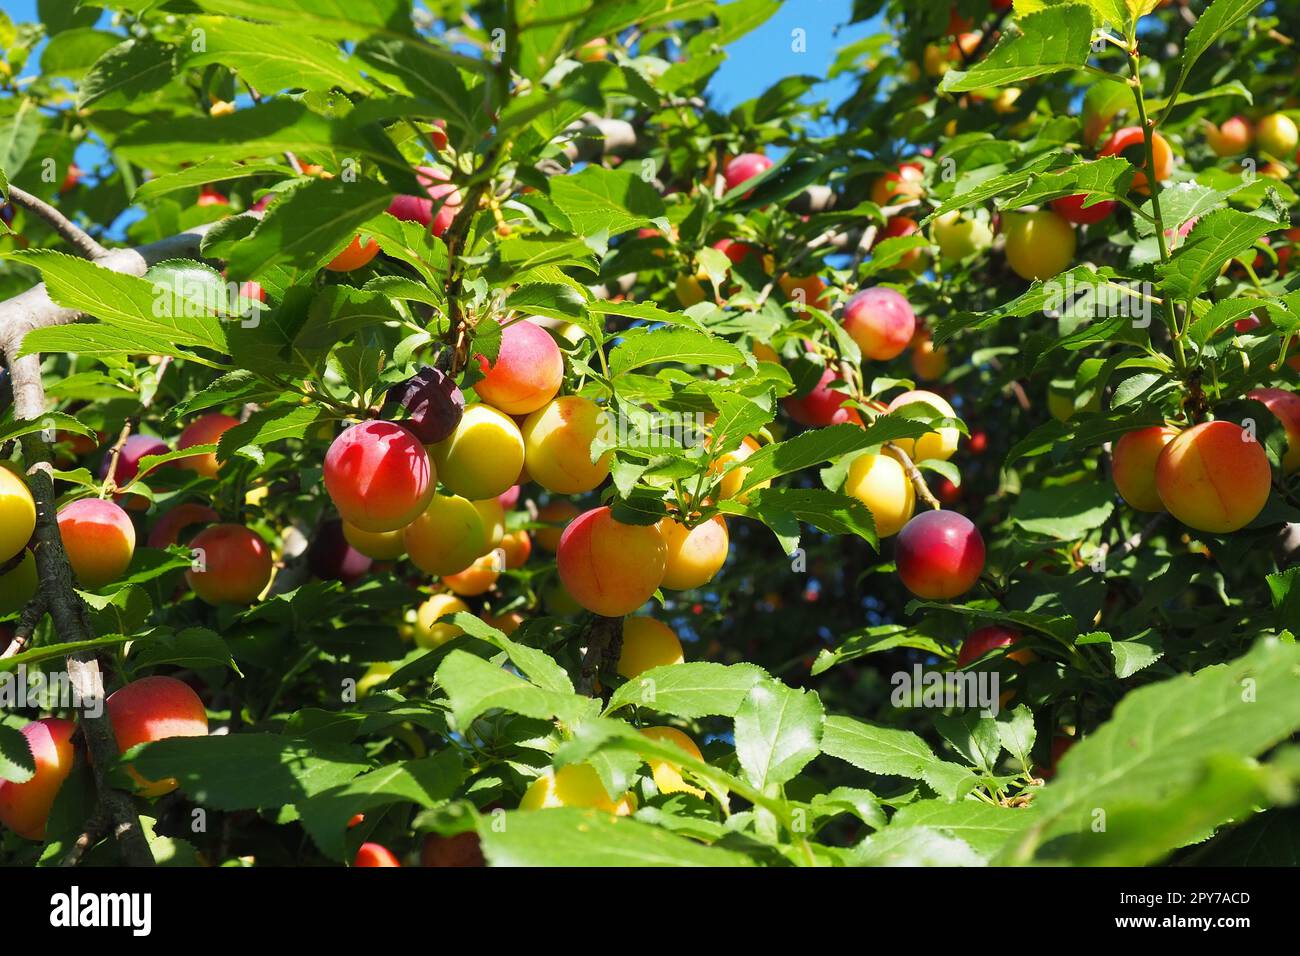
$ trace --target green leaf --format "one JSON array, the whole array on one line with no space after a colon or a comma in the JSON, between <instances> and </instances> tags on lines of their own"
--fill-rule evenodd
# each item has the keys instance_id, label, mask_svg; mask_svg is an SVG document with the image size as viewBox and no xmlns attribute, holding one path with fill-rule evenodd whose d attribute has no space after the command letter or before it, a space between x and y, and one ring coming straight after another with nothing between
<instances>
[{"instance_id":1,"label":"green leaf","mask_svg":"<svg viewBox=\"0 0 1300 956\"><path fill-rule=\"evenodd\" d=\"M283 24L293 29L342 40L354 40L372 33L390 33L401 36L411 35L410 4L405 0L195 0L195 6L212 13Z\"/></svg>"},{"instance_id":2,"label":"green leaf","mask_svg":"<svg viewBox=\"0 0 1300 956\"><path fill-rule=\"evenodd\" d=\"M1016 30L1007 32L985 59L967 71L951 71L942 80L938 91L951 93L1014 85L1029 79L1067 70L1075 70L1086 64L1091 54L1093 16L1088 7L1076 3L1052 7L1017 19Z\"/></svg>"},{"instance_id":3,"label":"green leaf","mask_svg":"<svg viewBox=\"0 0 1300 956\"><path fill-rule=\"evenodd\" d=\"M1233 209L1221 209L1202 218L1192 230L1184 244L1175 250L1170 261L1159 265L1157 269L1162 277L1159 288L1178 299L1185 299L1202 294L1212 286L1225 263L1251 249L1260 238L1279 227L1277 223Z\"/></svg>"},{"instance_id":4,"label":"green leaf","mask_svg":"<svg viewBox=\"0 0 1300 956\"><path fill-rule=\"evenodd\" d=\"M70 415L60 412L51 412L44 413L40 419L30 420L21 419L0 423L0 445L25 435L44 430L58 430L86 436L94 436L94 430L85 425Z\"/></svg>"},{"instance_id":5,"label":"green leaf","mask_svg":"<svg viewBox=\"0 0 1300 956\"><path fill-rule=\"evenodd\" d=\"M748 781L760 789L790 781L818 754L824 714L821 702L816 693L791 688L776 680L763 680L751 689L735 716L735 746L738 759Z\"/></svg>"},{"instance_id":6,"label":"green leaf","mask_svg":"<svg viewBox=\"0 0 1300 956\"><path fill-rule=\"evenodd\" d=\"M551 178L550 195L557 205L571 220L579 235L589 237L601 234L613 236L631 229L650 225L652 220L663 216L665 211L662 199L652 186L630 171L612 171L599 166L589 166L577 174Z\"/></svg>"},{"instance_id":7,"label":"green leaf","mask_svg":"<svg viewBox=\"0 0 1300 956\"><path fill-rule=\"evenodd\" d=\"M627 705L645 706L658 712L693 719L708 716L734 717L753 687L768 676L756 665L746 663L727 665L710 662L690 662L651 668L619 687L612 696L604 713L610 714Z\"/></svg>"},{"instance_id":8,"label":"green leaf","mask_svg":"<svg viewBox=\"0 0 1300 956\"><path fill-rule=\"evenodd\" d=\"M915 734L907 731L875 726L848 717L832 716L826 718L821 747L823 752L871 773L920 779L929 765L940 762L925 741Z\"/></svg>"},{"instance_id":9,"label":"green leaf","mask_svg":"<svg viewBox=\"0 0 1300 956\"><path fill-rule=\"evenodd\" d=\"M1011 510L1012 520L1026 531L1064 541L1078 540L1104 523L1114 510L1114 490L1108 483L1085 481L1040 489L1025 488Z\"/></svg>"},{"instance_id":10,"label":"green leaf","mask_svg":"<svg viewBox=\"0 0 1300 956\"><path fill-rule=\"evenodd\" d=\"M187 668L228 668L239 673L227 644L221 636L206 628L191 627L172 634L162 634L133 642L127 657L128 664L135 671L164 664Z\"/></svg>"},{"instance_id":11,"label":"green leaf","mask_svg":"<svg viewBox=\"0 0 1300 956\"><path fill-rule=\"evenodd\" d=\"M272 175L288 177L294 174L285 163L268 161L253 161L241 163L216 161L201 163L145 181L135 191L132 197L133 201L142 202L153 200L176 191L200 188L204 185L250 177Z\"/></svg>"},{"instance_id":12,"label":"green leaf","mask_svg":"<svg viewBox=\"0 0 1300 956\"><path fill-rule=\"evenodd\" d=\"M1177 88L1181 89L1198 59L1214 45L1221 37L1241 23L1261 4L1262 0L1214 0L1200 15L1184 42Z\"/></svg>"},{"instance_id":13,"label":"green leaf","mask_svg":"<svg viewBox=\"0 0 1300 956\"><path fill-rule=\"evenodd\" d=\"M198 804L216 810L271 808L297 803L317 793L347 782L368 767L351 749L311 746L302 741L267 733L242 733L201 737L173 737L146 744L132 750L124 759L148 780L177 779L181 790Z\"/></svg>"},{"instance_id":14,"label":"green leaf","mask_svg":"<svg viewBox=\"0 0 1300 956\"><path fill-rule=\"evenodd\" d=\"M622 338L622 342L609 355L610 372L616 376L650 365L669 362L688 365L727 366L743 364L745 354L731 343L704 332L681 328L652 329L640 327L629 330Z\"/></svg>"},{"instance_id":15,"label":"green leaf","mask_svg":"<svg viewBox=\"0 0 1300 956\"><path fill-rule=\"evenodd\" d=\"M93 105L102 109L128 106L140 96L157 91L170 82L174 74L173 60L177 47L148 39L132 39L121 43L105 53L99 58L80 83L77 102L78 109L85 109Z\"/></svg>"},{"instance_id":16,"label":"green leaf","mask_svg":"<svg viewBox=\"0 0 1300 956\"><path fill-rule=\"evenodd\" d=\"M1011 840L1023 832L1036 818L1033 806L1014 808L998 807L976 800L952 802L944 800L925 800L907 805L899 809L884 832L888 834L899 828L927 828L961 840L982 857L990 860Z\"/></svg>"},{"instance_id":17,"label":"green leaf","mask_svg":"<svg viewBox=\"0 0 1300 956\"><path fill-rule=\"evenodd\" d=\"M486 858L491 866L583 867L618 867L749 866L753 862L742 854L721 848L705 846L657 827L595 809L556 808L543 810L507 812L500 826L481 825L479 832Z\"/></svg>"},{"instance_id":18,"label":"green leaf","mask_svg":"<svg viewBox=\"0 0 1300 956\"><path fill-rule=\"evenodd\" d=\"M183 64L190 69L216 63L233 70L262 94L271 94L288 89L327 90L336 87L353 92L370 91L371 85L362 75L354 59L337 45L273 26L227 17L196 17L191 22L192 43L183 48ZM192 50L201 40L203 48L197 53Z\"/></svg>"},{"instance_id":19,"label":"green leaf","mask_svg":"<svg viewBox=\"0 0 1300 956\"><path fill-rule=\"evenodd\" d=\"M754 518L769 526L787 546L784 553L789 554L798 543L787 540L791 534L798 538L798 522L804 522L826 533L836 535L854 534L876 547L878 540L871 512L858 499L825 489L807 488L769 488L748 492L745 502L729 499L718 502L717 506L723 513Z\"/></svg>"},{"instance_id":20,"label":"green leaf","mask_svg":"<svg viewBox=\"0 0 1300 956\"><path fill-rule=\"evenodd\" d=\"M266 408L254 413L245 421L223 433L218 443L217 452L218 462L229 461L235 454L240 453L255 460L260 460L260 452L249 453L248 449L257 449L283 439L303 437L308 427L317 420L320 411L314 406L299 406Z\"/></svg>"},{"instance_id":21,"label":"green leaf","mask_svg":"<svg viewBox=\"0 0 1300 956\"><path fill-rule=\"evenodd\" d=\"M17 727L4 723L0 723L0 781L9 781L15 783L24 783L31 779L35 773L35 762L26 738Z\"/></svg>"},{"instance_id":22,"label":"green leaf","mask_svg":"<svg viewBox=\"0 0 1300 956\"><path fill-rule=\"evenodd\" d=\"M908 867L929 866L958 867L984 866L987 861L962 839L929 827L890 827L871 835L853 850L853 861L860 866L904 866Z\"/></svg>"},{"instance_id":23,"label":"green leaf","mask_svg":"<svg viewBox=\"0 0 1300 956\"><path fill-rule=\"evenodd\" d=\"M588 710L591 701L576 694L545 690L510 673L499 666L461 650L451 650L443 660L436 673L436 680L446 693L458 727L463 731L476 719L488 710L499 709L539 719L558 717L575 720Z\"/></svg>"}]
</instances>

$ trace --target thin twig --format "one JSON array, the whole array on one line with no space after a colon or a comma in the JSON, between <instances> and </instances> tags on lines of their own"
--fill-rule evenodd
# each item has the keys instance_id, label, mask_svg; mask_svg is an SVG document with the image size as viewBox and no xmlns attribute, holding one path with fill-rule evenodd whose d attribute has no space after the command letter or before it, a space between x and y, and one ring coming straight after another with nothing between
<instances>
[{"instance_id":1,"label":"thin twig","mask_svg":"<svg viewBox=\"0 0 1300 956\"><path fill-rule=\"evenodd\" d=\"M933 510L941 510L942 506L940 502L931 492L922 473L911 459L896 443L886 442L883 447L898 458L911 482L917 495L929 505Z\"/></svg>"},{"instance_id":2,"label":"thin twig","mask_svg":"<svg viewBox=\"0 0 1300 956\"><path fill-rule=\"evenodd\" d=\"M14 636L8 647L0 654L0 659L7 659L17 655L23 651L47 609L47 600L43 592L38 590L37 594L30 600L24 608L14 631Z\"/></svg>"},{"instance_id":3,"label":"thin twig","mask_svg":"<svg viewBox=\"0 0 1300 956\"><path fill-rule=\"evenodd\" d=\"M84 258L94 261L101 259L108 255L108 250L95 239L52 206L35 196L15 186L9 185L9 200L36 214L45 221Z\"/></svg>"}]
</instances>

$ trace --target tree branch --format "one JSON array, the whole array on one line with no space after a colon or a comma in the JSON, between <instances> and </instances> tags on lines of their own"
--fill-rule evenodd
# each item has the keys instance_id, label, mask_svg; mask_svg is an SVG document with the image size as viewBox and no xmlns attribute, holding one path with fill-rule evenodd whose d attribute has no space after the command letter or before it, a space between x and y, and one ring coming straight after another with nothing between
<instances>
[{"instance_id":1,"label":"tree branch","mask_svg":"<svg viewBox=\"0 0 1300 956\"><path fill-rule=\"evenodd\" d=\"M585 626L582 636L587 644L583 655L577 692L584 695L591 694L601 670L616 662L621 654L623 631L623 619L593 615Z\"/></svg>"},{"instance_id":2,"label":"tree branch","mask_svg":"<svg viewBox=\"0 0 1300 956\"><path fill-rule=\"evenodd\" d=\"M94 261L98 260L108 255L109 251L85 231L65 217L61 212L39 198L13 185L8 188L10 201L31 211L47 222L81 257Z\"/></svg>"},{"instance_id":3,"label":"tree branch","mask_svg":"<svg viewBox=\"0 0 1300 956\"><path fill-rule=\"evenodd\" d=\"M918 496L928 504L933 510L941 510L942 506L938 499L934 497L928 486L923 475L919 469L906 453L897 444L890 442L886 442L883 447L896 457L902 465Z\"/></svg>"}]
</instances>

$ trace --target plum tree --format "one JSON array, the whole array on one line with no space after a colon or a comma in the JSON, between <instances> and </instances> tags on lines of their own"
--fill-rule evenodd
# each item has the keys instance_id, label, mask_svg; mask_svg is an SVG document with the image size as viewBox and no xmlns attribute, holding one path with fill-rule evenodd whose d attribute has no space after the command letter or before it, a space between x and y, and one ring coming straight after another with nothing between
<instances>
[{"instance_id":1,"label":"plum tree","mask_svg":"<svg viewBox=\"0 0 1300 956\"><path fill-rule=\"evenodd\" d=\"M579 807L599 809L617 816L629 816L637 809L634 795L628 791L616 799L610 797L595 769L588 764L569 764L554 770L548 769L529 786L519 804L519 810L536 810L565 807Z\"/></svg>"},{"instance_id":2,"label":"plum tree","mask_svg":"<svg viewBox=\"0 0 1300 956\"><path fill-rule=\"evenodd\" d=\"M915 507L915 492L911 481L899 460L887 452L861 454L852 460L845 482L844 492L861 501L872 514L878 536L883 539L895 535L912 519Z\"/></svg>"},{"instance_id":3,"label":"plum tree","mask_svg":"<svg viewBox=\"0 0 1300 956\"><path fill-rule=\"evenodd\" d=\"M616 669L621 676L631 679L652 668L682 663L685 657L680 640L675 632L666 624L649 616L635 615L624 618L621 650Z\"/></svg>"},{"instance_id":4,"label":"plum tree","mask_svg":"<svg viewBox=\"0 0 1300 956\"><path fill-rule=\"evenodd\" d=\"M655 525L629 525L614 519L610 507L598 507L585 512L572 520L561 535L557 550L557 571L564 588L581 606L594 613L614 617L630 614L646 603L662 583L666 572L667 549L662 535Z\"/></svg>"},{"instance_id":5,"label":"plum tree","mask_svg":"<svg viewBox=\"0 0 1300 956\"><path fill-rule=\"evenodd\" d=\"M852 297L845 306L843 314L843 327L857 344L866 358L883 361L891 360L901 354L911 341L916 329L915 315L907 299L895 290L884 287L875 287L861 291Z\"/></svg>"},{"instance_id":6,"label":"plum tree","mask_svg":"<svg viewBox=\"0 0 1300 956\"><path fill-rule=\"evenodd\" d=\"M25 549L35 530L36 518L35 502L28 487L22 479L6 468L0 468L0 565L9 561Z\"/></svg>"},{"instance_id":7,"label":"plum tree","mask_svg":"<svg viewBox=\"0 0 1300 956\"><path fill-rule=\"evenodd\" d=\"M411 432L391 422L369 421L349 427L334 440L324 458L324 487L344 521L363 531L380 532L399 530L409 524L424 511L434 493L437 474L424 447Z\"/></svg>"},{"instance_id":8,"label":"plum tree","mask_svg":"<svg viewBox=\"0 0 1300 956\"><path fill-rule=\"evenodd\" d=\"M22 782L0 778L0 823L27 840L44 840L49 816L58 792L73 769L75 750L71 738L77 727L72 722L57 718L48 718L30 722L21 729L35 767L33 776Z\"/></svg>"},{"instance_id":9,"label":"plum tree","mask_svg":"<svg viewBox=\"0 0 1300 956\"><path fill-rule=\"evenodd\" d=\"M906 588L918 597L931 600L951 599L966 593L974 586L984 568L985 546L981 535L973 523L963 515L948 510L935 510L922 513L907 523L899 533L895 549L895 558L899 576Z\"/></svg>"},{"instance_id":10,"label":"plum tree","mask_svg":"<svg viewBox=\"0 0 1300 956\"><path fill-rule=\"evenodd\" d=\"M1166 445L1178 434L1176 430L1166 426L1152 426L1126 433L1115 444L1112 454L1112 475L1116 488L1127 503L1137 510L1147 512L1165 511L1156 487L1156 468L1157 462Z\"/></svg>"},{"instance_id":11,"label":"plum tree","mask_svg":"<svg viewBox=\"0 0 1300 956\"><path fill-rule=\"evenodd\" d=\"M593 490L608 477L612 456L606 451L593 462L591 451L593 441L607 433L611 426L610 418L602 408L586 398L574 395L557 398L531 414L524 423L522 430L527 470L531 479L547 490L557 494L578 494Z\"/></svg>"},{"instance_id":12,"label":"plum tree","mask_svg":"<svg viewBox=\"0 0 1300 956\"><path fill-rule=\"evenodd\" d=\"M1218 420L1199 424L1185 430L1166 444L1156 465L1156 487L1160 499L1168 511L1183 524L1200 531L1223 534L1243 528L1260 514L1269 497L1272 475L1267 455L1261 444L1242 428L1232 422Z\"/></svg>"},{"instance_id":13,"label":"plum tree","mask_svg":"<svg viewBox=\"0 0 1300 956\"><path fill-rule=\"evenodd\" d=\"M414 637L416 645L426 648L434 648L464 633L461 627L443 620L454 614L469 611L469 607L459 598L452 594L433 594L421 604L417 611Z\"/></svg>"},{"instance_id":14,"label":"plum tree","mask_svg":"<svg viewBox=\"0 0 1300 956\"><path fill-rule=\"evenodd\" d=\"M442 576L460 573L488 550L488 537L479 512L469 500L460 496L446 496L434 495L423 512L407 525L403 532L405 549L413 563L427 573Z\"/></svg>"},{"instance_id":15,"label":"plum tree","mask_svg":"<svg viewBox=\"0 0 1300 956\"><path fill-rule=\"evenodd\" d=\"M126 512L114 502L100 499L84 498L68 503L58 512L57 519L60 535L72 569L81 585L86 588L97 588L116 580L125 572L133 557L136 541L135 528Z\"/></svg>"},{"instance_id":16,"label":"plum tree","mask_svg":"<svg viewBox=\"0 0 1300 956\"><path fill-rule=\"evenodd\" d=\"M271 581L273 565L270 549L260 535L239 524L217 524L204 529L192 539L190 546L196 557L194 566L186 572L187 581L200 598L212 605L228 604L241 605L252 603L262 594ZM343 541L340 528L338 540Z\"/></svg>"},{"instance_id":17,"label":"plum tree","mask_svg":"<svg viewBox=\"0 0 1300 956\"><path fill-rule=\"evenodd\" d=\"M189 685L175 678L161 675L141 678L125 685L108 696L105 705L120 752L124 754L135 746L169 738L206 736L209 729L207 713L200 698ZM170 778L153 781L145 779L133 766L128 769L136 784L136 793L146 797L157 797L177 789L178 781Z\"/></svg>"},{"instance_id":18,"label":"plum tree","mask_svg":"<svg viewBox=\"0 0 1300 956\"><path fill-rule=\"evenodd\" d=\"M209 413L197 419L182 430L176 444L178 451L198 445L215 444L224 433L238 424L238 420L230 416L219 413ZM206 477L213 478L218 474L219 466L215 452L210 452L179 460L179 464Z\"/></svg>"},{"instance_id":19,"label":"plum tree","mask_svg":"<svg viewBox=\"0 0 1300 956\"><path fill-rule=\"evenodd\" d=\"M562 384L564 373L563 355L551 335L542 327L529 321L517 321L503 327L498 353L491 363L482 355L476 356L484 376L473 388L484 402L510 415L527 415L542 407L554 397Z\"/></svg>"},{"instance_id":20,"label":"plum tree","mask_svg":"<svg viewBox=\"0 0 1300 956\"><path fill-rule=\"evenodd\" d=\"M957 451L961 433L954 427L941 427L916 439L900 438L894 442L912 461L921 461L930 459L947 460ZM946 400L931 391L914 390L899 394L887 405L887 410L892 412L913 404L922 404L949 418L957 418L956 412Z\"/></svg>"},{"instance_id":21,"label":"plum tree","mask_svg":"<svg viewBox=\"0 0 1300 956\"><path fill-rule=\"evenodd\" d=\"M671 517L661 519L657 526L663 538L666 550L666 568L661 587L674 590L686 590L701 587L711 581L725 563L729 552L729 537L723 515L716 515L690 528Z\"/></svg>"},{"instance_id":22,"label":"plum tree","mask_svg":"<svg viewBox=\"0 0 1300 956\"><path fill-rule=\"evenodd\" d=\"M1041 210L1034 212L1009 213L1004 216L1003 229L1006 239L1005 251L1007 263L1017 275L1026 280L1043 280L1055 277L1069 267L1074 258L1077 246L1077 237L1071 223L1053 210Z\"/></svg>"},{"instance_id":23,"label":"plum tree","mask_svg":"<svg viewBox=\"0 0 1300 956\"><path fill-rule=\"evenodd\" d=\"M506 491L516 483L525 460L525 444L519 428L508 415L489 405L482 403L467 407L461 420L451 435L430 449L438 478L444 486L454 494L473 500L492 498Z\"/></svg>"}]
</instances>

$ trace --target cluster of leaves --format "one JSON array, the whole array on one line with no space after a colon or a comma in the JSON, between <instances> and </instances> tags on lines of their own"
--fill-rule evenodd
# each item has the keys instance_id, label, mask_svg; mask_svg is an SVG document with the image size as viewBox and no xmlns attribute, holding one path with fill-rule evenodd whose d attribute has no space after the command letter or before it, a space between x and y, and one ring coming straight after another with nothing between
<instances>
[{"instance_id":1,"label":"cluster of leaves","mask_svg":"<svg viewBox=\"0 0 1300 956\"><path fill-rule=\"evenodd\" d=\"M45 355L51 418L0 424L0 443L38 427L115 436L127 420L164 435L205 409L251 409L217 444L218 481L158 469L129 487L158 506L199 497L275 541L330 517L320 480L323 452L343 421L375 414L389 389L432 362L495 354L500 316L526 314L565 324L566 386L641 426L618 437L606 500L623 522L652 523L672 509L732 515L732 561L707 590L662 601L691 659L587 696L574 690L587 626L546 606L555 565L537 560L503 578L491 610L528 613L512 636L462 613L463 637L437 650L409 652L399 632L422 587L399 568L355 583L294 580L251 610L208 609L174 591L186 553L141 548L126 579L86 598L116 677L188 671L227 735L151 743L126 758L148 778L176 777L181 794L144 809L158 855L181 861L349 859L361 837L411 852L422 836L475 831L490 863L733 865L1059 862L1145 865L1171 856L1230 863L1296 851L1300 821L1285 808L1300 773L1294 750L1277 747L1300 729L1297 570L1271 554L1278 523L1300 520L1294 483L1282 484L1252 527L1226 538L1190 535L1171 521L1122 549L1147 521L1120 503L1106 473L1105 443L1143 424L1188 420L1187 395L1271 423L1258 404L1230 405L1253 386L1297 379L1280 360L1300 326L1300 301L1265 237L1285 229L1296 194L1283 182L1234 175L1204 147L1199 124L1250 104L1271 109L1297 93L1293 61L1278 40L1300 26L1285 4L1216 0L1191 20L1150 0L1018 0L1012 14L982 0L859 1L856 18L883 16L883 33L844 47L832 69L857 85L835 108L807 100L818 78L792 75L725 114L708 106L708 83L731 44L774 14L776 0L676 5L658 0L484 4L463 20L459 4L384 1L206 0L148 5L108 0L115 29L60 3L0 37L15 73L42 37L41 73L0 101L0 181L54 198L76 143L98 143L105 159L57 202L95 234L143 244L203 226L203 260L168 260L135 278L60 252L58 235L19 211L0 291L11 295L43 280L53 300L94 320L30 332L24 350ZM872 365L836 320L836 305L873 283L902 289L954 360L939 385L986 449L918 465L949 487L990 543L986 578L963 603L914 602L896 581L868 509L841 490L852 456L933 429L933 414L878 414L873 399L910 383L905 363ZM1086 191L1120 203L1119 216L1082 234L1071 309L1049 311L1049 288L1014 276L997 251L914 273L904 257L931 245L922 234L845 247L828 236L884 229L890 215L870 199L872 182L905 159L924 167L928 192L918 222L958 209L992 216ZM1013 625L1040 659L1022 668L998 652L982 661L1018 693L1002 715L890 704L889 674L951 666L957 643L973 625ZM1181 153L1175 186L1141 197L1126 159L1097 158L1079 114L1086 91L1090 109L1121 125L1149 113ZM541 771L590 764L610 795L639 794L633 819L582 809L515 811L521 793ZM465 202L442 239L384 212L393 194L422 191L412 169L433 155L447 166ZM797 431L781 414L781 398L804 395L833 367L868 423ZM953 8L999 37L937 82L919 70L927 44L945 43ZM87 775L80 771L60 797L45 848L5 843L13 858L58 860L88 815ZM714 502L718 454L756 433L770 440L746 462L745 499ZM1169 307L1147 328L1102 312L1103 292L1136 282ZM720 179L727 155L783 150L774 167L728 192ZM321 270L358 232L377 241L384 255L351 275ZM710 443L681 442L652 413L711 418ZM831 289L825 302L790 299L775 278L818 274ZM45 631L4 669L56 660L69 649ZM637 731L677 725L701 743L701 760ZM23 773L9 717L0 726L0 773ZM55 474L69 496L101 488L76 462ZM268 307L249 314L228 289L249 280L265 289ZM369 694L338 694L373 664L395 665ZM1077 412L1061 423L1045 413L1049 390L1067 390ZM1252 310L1270 320L1249 335L1215 336ZM1049 784L1052 738L1080 740ZM627 122L636 143L617 147L594 120ZM713 243L736 239L761 251L736 264ZM680 277L698 277L705 300L682 309ZM279 197L264 217L235 216L271 190ZM1279 426L1262 435L1275 464L1287 445ZM1010 112L992 108L996 89L1023 89ZM811 186L830 187L835 207L804 203ZM1250 834L1267 826L1284 848L1260 850ZM192 806L224 818L196 834ZM228 206L195 202L210 187L224 191ZM584 45L604 38L612 52L593 60ZM667 761L680 771L680 784L651 771Z\"/></svg>"}]
</instances>

